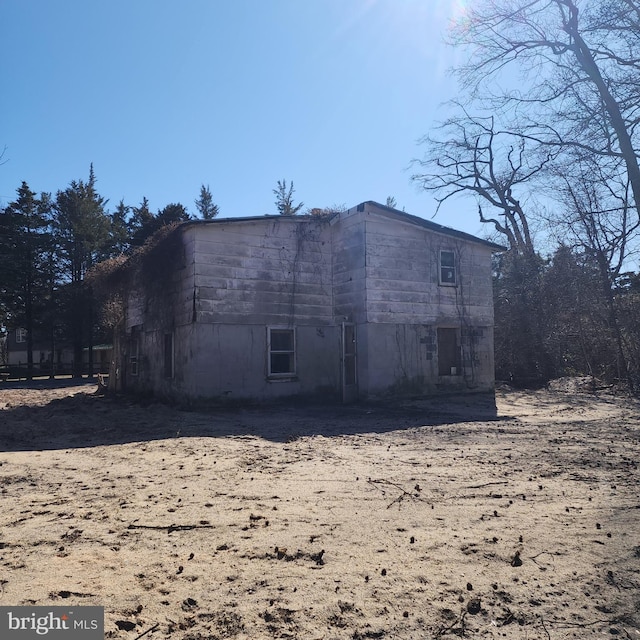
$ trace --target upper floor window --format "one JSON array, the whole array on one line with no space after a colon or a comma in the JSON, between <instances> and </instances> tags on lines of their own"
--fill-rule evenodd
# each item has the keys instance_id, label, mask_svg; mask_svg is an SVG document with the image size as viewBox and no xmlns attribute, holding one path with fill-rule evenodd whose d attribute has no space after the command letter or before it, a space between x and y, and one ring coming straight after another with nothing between
<instances>
[{"instance_id":1,"label":"upper floor window","mask_svg":"<svg viewBox=\"0 0 640 640\"><path fill-rule=\"evenodd\" d=\"M22 343L26 342L27 337L27 333L26 329L22 328L17 328L16 331L16 343Z\"/></svg>"},{"instance_id":2,"label":"upper floor window","mask_svg":"<svg viewBox=\"0 0 640 640\"><path fill-rule=\"evenodd\" d=\"M289 328L268 327L268 375L271 377L289 377L295 375L295 335L294 330Z\"/></svg>"},{"instance_id":3,"label":"upper floor window","mask_svg":"<svg viewBox=\"0 0 640 640\"><path fill-rule=\"evenodd\" d=\"M450 250L440 250L439 273L439 284L443 285L456 286L457 284L457 277L455 255L454 251Z\"/></svg>"}]
</instances>

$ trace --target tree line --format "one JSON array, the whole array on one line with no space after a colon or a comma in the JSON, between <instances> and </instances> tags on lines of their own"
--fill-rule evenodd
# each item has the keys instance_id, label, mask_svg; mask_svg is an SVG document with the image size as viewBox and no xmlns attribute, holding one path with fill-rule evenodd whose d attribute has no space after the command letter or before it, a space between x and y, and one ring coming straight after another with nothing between
<instances>
[{"instance_id":1,"label":"tree line","mask_svg":"<svg viewBox=\"0 0 640 640\"><path fill-rule=\"evenodd\" d=\"M640 3L635 0L480 0L470 4L451 31L450 42L463 61L452 70L461 85L458 97L448 105L449 118L422 140L424 156L415 161L414 182L435 195L439 205L458 195L475 199L479 219L508 250L495 261L496 360L498 377L540 383L565 374L589 374L637 389L640 385L640 281L637 273L640 223L640 174L637 106L640 102Z\"/></svg>"},{"instance_id":2,"label":"tree line","mask_svg":"<svg viewBox=\"0 0 640 640\"><path fill-rule=\"evenodd\" d=\"M83 351L88 349L88 372L93 373L93 348L97 343L111 343L111 332L87 274L99 263L130 255L162 229L194 218L181 203L171 203L153 213L145 196L137 207L120 201L112 212L107 209L107 200L98 192L96 175L91 164L88 179L75 180L54 195L45 192L38 194L25 181L17 188L15 199L0 211L0 339L11 328L24 330L27 378L32 377L36 368L33 355L35 346L54 354L60 345L71 345L73 352L73 375L81 375L83 368ZM286 216L299 214L304 204L294 202L294 183L281 180L273 191L275 198L275 213ZM198 197L194 202L197 213L195 218L211 220L221 213L208 186L202 185ZM308 210L304 213L325 214L344 207Z\"/></svg>"},{"instance_id":3,"label":"tree line","mask_svg":"<svg viewBox=\"0 0 640 640\"><path fill-rule=\"evenodd\" d=\"M494 262L496 377L524 384L542 384L556 376L585 374L638 391L640 387L640 152L640 0L478 0L469 4L449 36L461 62L453 70L461 86L457 98L448 104L448 118L422 140L423 156L414 161L413 181L435 197L439 205L457 196L472 198L480 219L493 239L508 247ZM29 221L22 217L15 245L2 253L2 270L8 283L0 294L6 302L8 287L13 308L0 300L0 312L27 325L36 318L53 336L57 316L77 303L87 326L93 326L92 298L78 285L90 264L128 250L164 224L182 219L186 212L180 205L170 205L154 216L144 204L130 210L122 204L106 217L92 171L88 182L76 181L55 197L37 197L26 189L1 217L0 242L14 210L31 210ZM274 191L277 213L295 216L304 205L295 203L293 184L282 180ZM312 209L306 212L323 214L330 210ZM80 325L70 333L83 335ZM84 218L103 222L83 224Z\"/></svg>"},{"instance_id":4,"label":"tree line","mask_svg":"<svg viewBox=\"0 0 640 640\"><path fill-rule=\"evenodd\" d=\"M81 375L84 348L89 350L89 373L93 372L93 346L101 342L110 342L111 338L102 325L93 292L86 284L86 275L93 266L104 260L132 252L163 226L192 219L183 204L172 203L153 214L145 197L138 206L128 206L121 200L112 212L107 209L107 201L97 190L95 173L91 165L87 180L75 180L54 195L45 192L38 194L24 181L17 190L15 199L0 211L0 331L8 328L24 330L28 378L34 374L34 345L45 346L52 355L61 344L72 345L74 375ZM199 218L211 219L220 213L208 186L202 185L199 196L195 203Z\"/></svg>"}]
</instances>

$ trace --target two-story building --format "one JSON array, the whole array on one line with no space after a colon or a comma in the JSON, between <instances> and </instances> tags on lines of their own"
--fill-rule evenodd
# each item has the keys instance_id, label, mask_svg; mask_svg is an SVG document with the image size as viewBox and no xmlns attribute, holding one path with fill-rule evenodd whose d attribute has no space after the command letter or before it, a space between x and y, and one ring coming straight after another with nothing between
<instances>
[{"instance_id":1,"label":"two-story building","mask_svg":"<svg viewBox=\"0 0 640 640\"><path fill-rule=\"evenodd\" d=\"M370 201L346 211L332 216L272 216L190 221L176 228L178 255L165 257L174 266L162 276L162 282L139 278L127 305L126 387L165 395L190 398L267 399L298 395L328 395L347 400L390 394L430 394L442 391L480 391L494 389L491 255L504 247Z\"/></svg>"}]
</instances>

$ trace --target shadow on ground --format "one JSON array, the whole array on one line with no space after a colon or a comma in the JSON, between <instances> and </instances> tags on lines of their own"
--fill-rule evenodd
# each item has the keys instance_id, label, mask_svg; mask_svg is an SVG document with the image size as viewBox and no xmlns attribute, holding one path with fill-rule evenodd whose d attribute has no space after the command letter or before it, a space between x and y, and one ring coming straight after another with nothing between
<instances>
[{"instance_id":1,"label":"shadow on ground","mask_svg":"<svg viewBox=\"0 0 640 640\"><path fill-rule=\"evenodd\" d=\"M498 419L494 394L480 394L345 405L338 404L300 403L238 407L214 407L186 410L147 400L143 402L124 396L105 396L93 394L95 383L88 383L79 389L76 383L68 383L69 395L59 395L64 383L58 381L48 386L44 383L28 386L24 383L12 388L20 391L20 399L16 402L16 393L11 394L12 401L7 402L7 384L0 389L0 402L4 397L4 407L0 412L0 451L15 451L77 448L181 437L258 437L277 442L287 442L303 436L320 435L328 437L364 433L382 433L396 430L468 422L494 421ZM57 397L40 404L30 402L29 395L50 389L58 389Z\"/></svg>"}]
</instances>

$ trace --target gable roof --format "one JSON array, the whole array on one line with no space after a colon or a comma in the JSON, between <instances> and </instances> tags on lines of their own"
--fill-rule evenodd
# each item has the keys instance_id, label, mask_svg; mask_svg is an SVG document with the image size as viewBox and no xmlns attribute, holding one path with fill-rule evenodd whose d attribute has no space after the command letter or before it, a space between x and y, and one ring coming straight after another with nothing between
<instances>
[{"instance_id":1,"label":"gable roof","mask_svg":"<svg viewBox=\"0 0 640 640\"><path fill-rule=\"evenodd\" d=\"M357 205L356 210L360 211L364 211L367 206L377 208L379 213L387 217L411 224L442 234L483 245L497 252L507 251L507 247L498 244L478 237L468 233L444 226L426 219L383 205L374 201L367 201Z\"/></svg>"}]
</instances>

